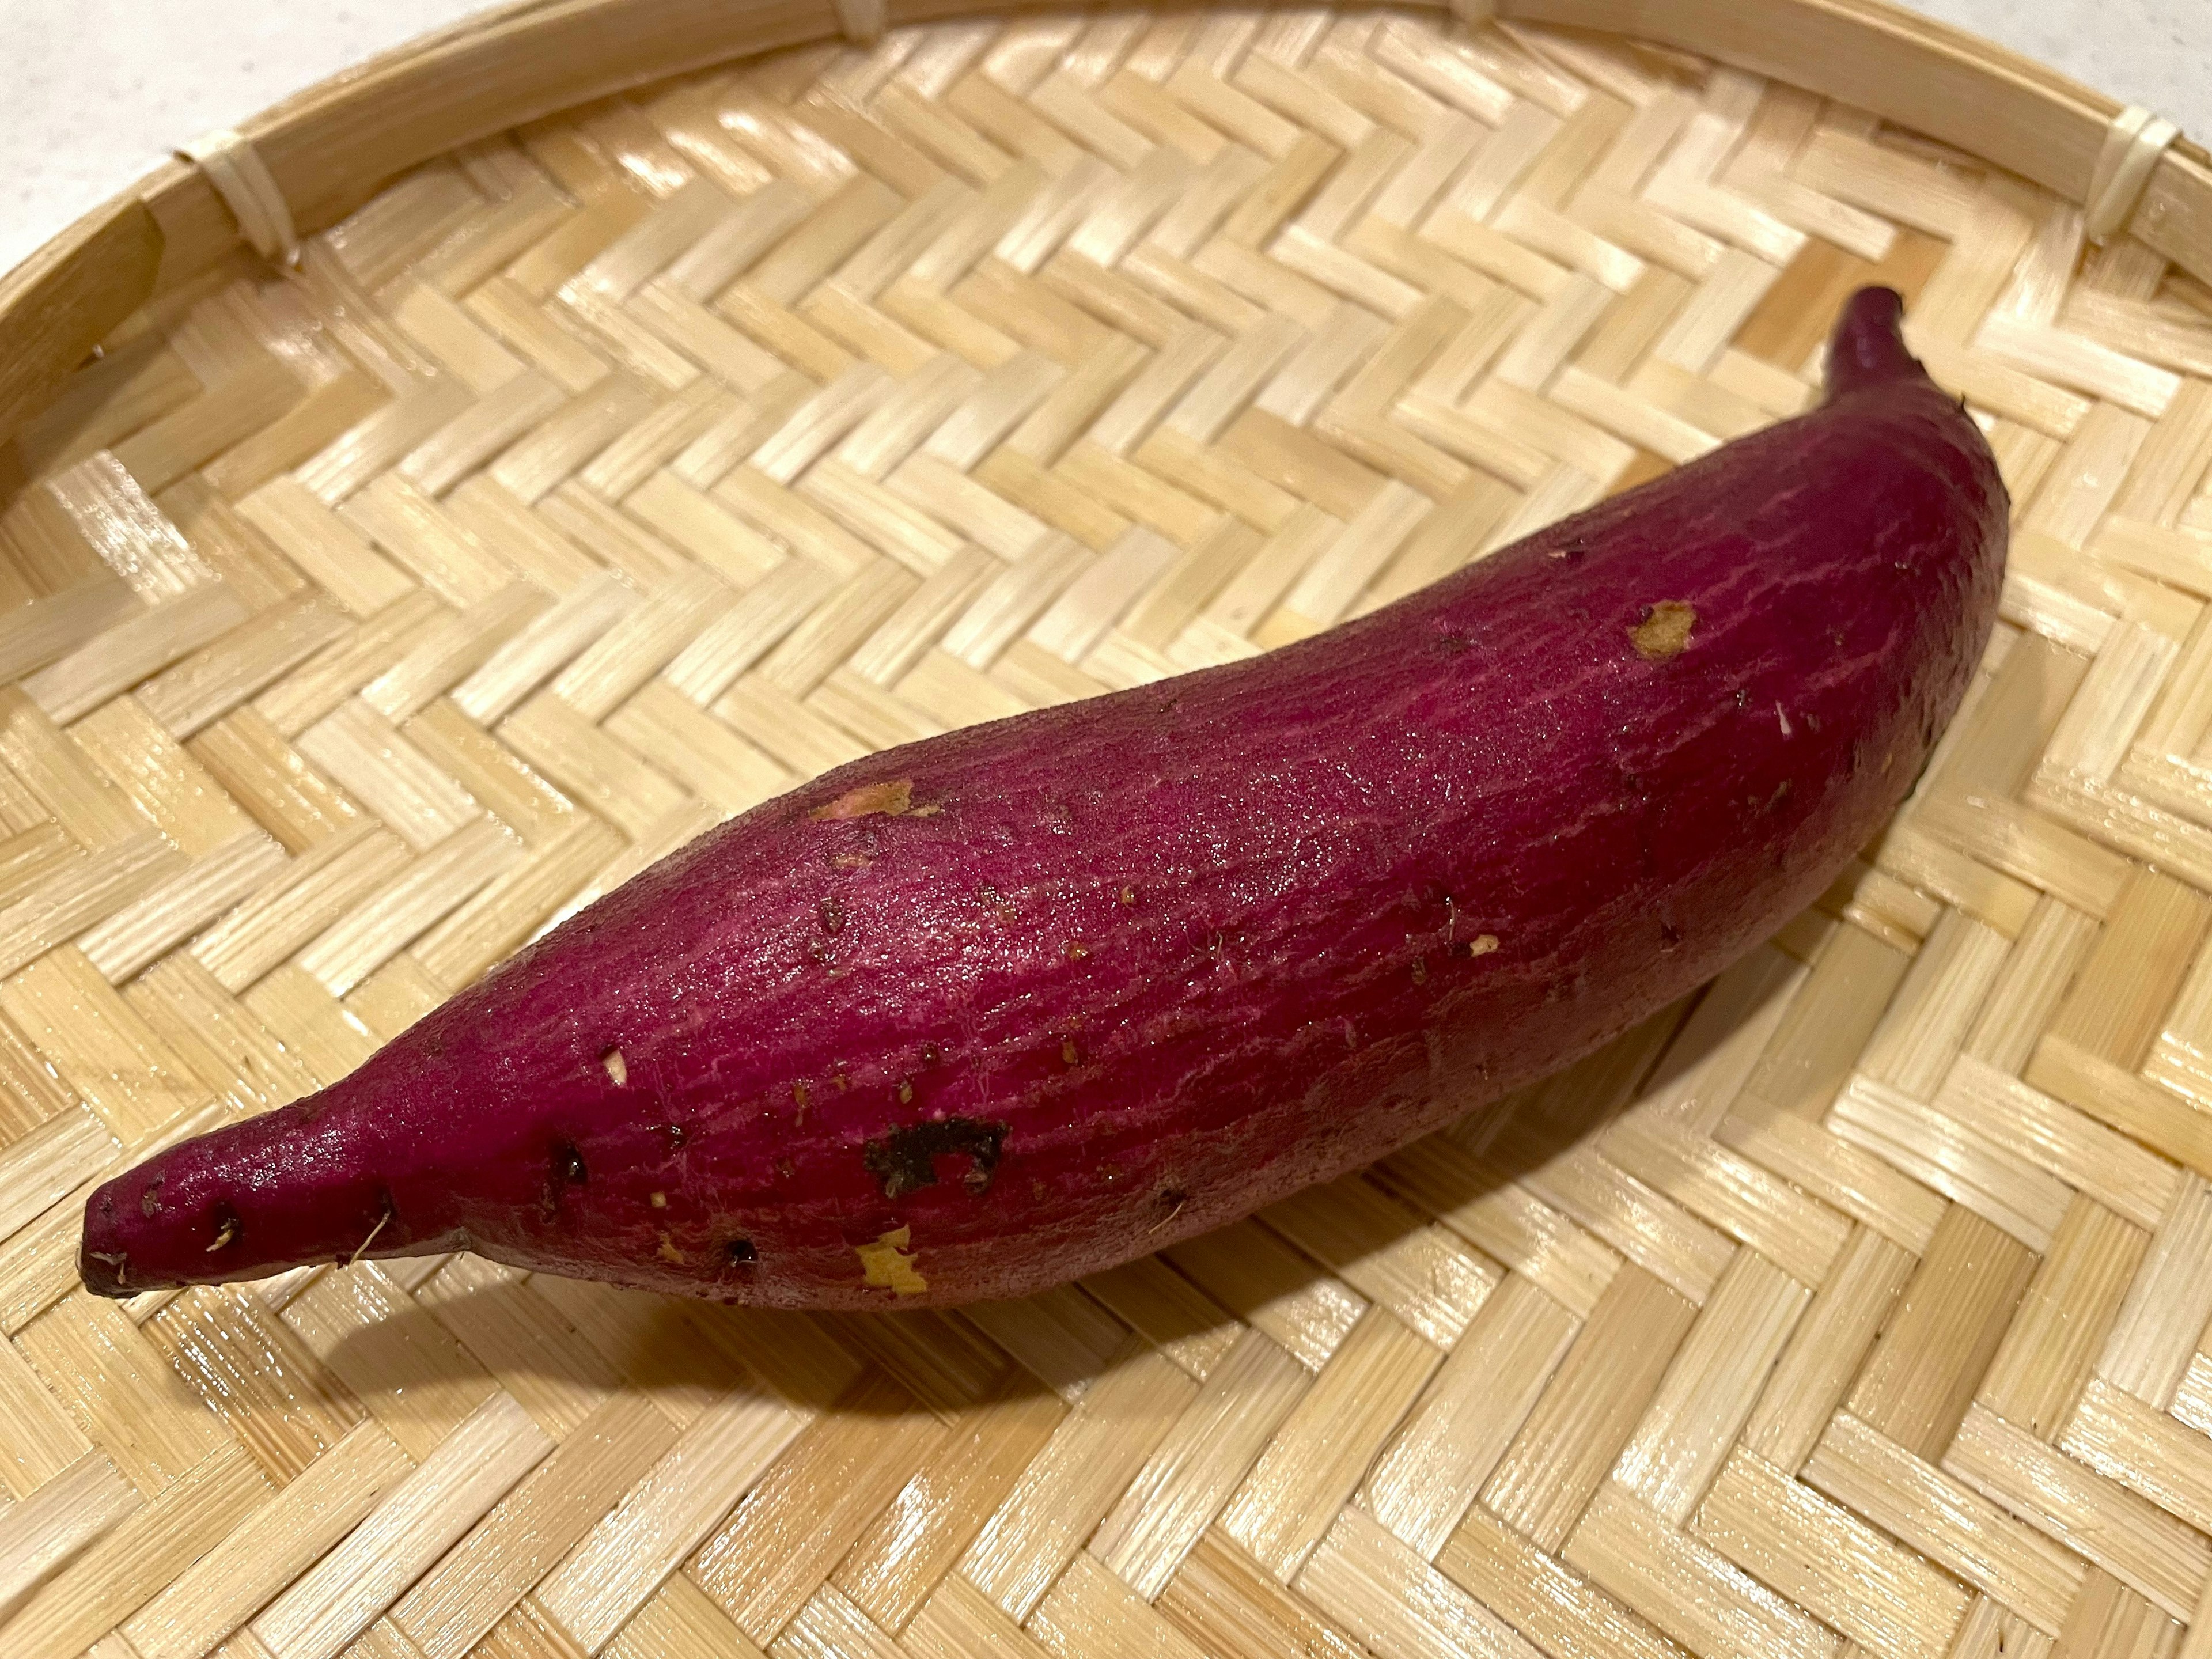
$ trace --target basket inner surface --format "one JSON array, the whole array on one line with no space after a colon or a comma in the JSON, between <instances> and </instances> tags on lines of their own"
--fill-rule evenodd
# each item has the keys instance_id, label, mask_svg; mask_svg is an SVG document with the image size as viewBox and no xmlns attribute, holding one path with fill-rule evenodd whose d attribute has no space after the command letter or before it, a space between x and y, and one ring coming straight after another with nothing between
<instances>
[{"instance_id":1,"label":"basket inner surface","mask_svg":"<svg viewBox=\"0 0 2212 1659\"><path fill-rule=\"evenodd\" d=\"M0 460L0 1652L11 1659L406 1659L965 1655L2013 1656L2200 1653L2212 1522L2212 294L2132 240L2085 249L2079 209L1964 155L1784 85L1613 40L1316 11L961 22L784 55L587 107L421 168L276 271L243 259L136 315ZM113 1303L84 1294L72 1267L84 1192L135 1154L325 1084L546 925L720 819L872 748L1267 649L1388 601L1549 520L1808 404L1836 305L1866 281L1905 292L1916 349L1983 417L2018 505L2003 621L1969 703L1898 822L1821 902L1711 987L1550 1084L1255 1220L1040 1298L944 1315L811 1319L675 1303L453 1256Z\"/></svg>"}]
</instances>

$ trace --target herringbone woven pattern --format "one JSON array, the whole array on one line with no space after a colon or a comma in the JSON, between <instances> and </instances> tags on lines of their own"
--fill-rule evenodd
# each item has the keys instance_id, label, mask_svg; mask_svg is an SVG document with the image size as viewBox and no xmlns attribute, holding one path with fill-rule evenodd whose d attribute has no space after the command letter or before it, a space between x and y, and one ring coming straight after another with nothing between
<instances>
[{"instance_id":1,"label":"herringbone woven pattern","mask_svg":"<svg viewBox=\"0 0 2212 1659\"><path fill-rule=\"evenodd\" d=\"M783 57L588 109L422 169L307 248L296 274L240 263L134 319L0 465L0 1648L8 1659L705 1659L1035 1654L1826 1659L2212 1655L2212 294L2131 240L2085 252L2080 210L1955 154L1780 85L1614 43L1323 12L953 24ZM1820 905L1698 998L1524 1098L1228 1231L1031 1302L944 1316L810 1320L671 1303L453 1257L106 1304L76 1284L76 1219L88 1185L148 1148L326 1083L540 928L713 823L869 748L1265 649L1382 603L1570 510L1808 404L1835 303L1876 279L1909 295L1917 349L1984 416L2019 505L2004 620L1972 701L1899 822Z\"/></svg>"}]
</instances>

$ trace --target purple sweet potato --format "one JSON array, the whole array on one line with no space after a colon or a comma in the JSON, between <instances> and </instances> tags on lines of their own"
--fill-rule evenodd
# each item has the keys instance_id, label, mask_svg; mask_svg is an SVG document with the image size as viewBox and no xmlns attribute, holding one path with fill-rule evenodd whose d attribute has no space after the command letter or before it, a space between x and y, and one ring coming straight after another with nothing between
<instances>
[{"instance_id":1,"label":"purple sweet potato","mask_svg":"<svg viewBox=\"0 0 2212 1659\"><path fill-rule=\"evenodd\" d=\"M2006 539L2007 495L1978 428L1905 352L1896 295L1868 289L1850 301L1831 346L1826 403L1504 550L1395 605L1266 657L934 738L849 764L722 826L574 917L319 1095L172 1148L98 1189L86 1212L82 1275L102 1294L252 1277L309 1262L470 1249L515 1266L759 1304L838 1309L921 1305L1020 1294L1156 1249L1376 1158L1589 1050L1723 968L1817 896L1899 804L1966 687L1996 617Z\"/></svg>"}]
</instances>

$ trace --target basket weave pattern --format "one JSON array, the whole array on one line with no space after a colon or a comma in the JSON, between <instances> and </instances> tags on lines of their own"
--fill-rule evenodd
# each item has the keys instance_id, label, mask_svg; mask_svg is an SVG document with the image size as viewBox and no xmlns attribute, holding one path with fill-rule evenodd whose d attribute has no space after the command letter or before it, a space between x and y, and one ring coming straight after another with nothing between
<instances>
[{"instance_id":1,"label":"basket weave pattern","mask_svg":"<svg viewBox=\"0 0 2212 1659\"><path fill-rule=\"evenodd\" d=\"M2131 240L2086 249L2077 206L1797 89L1615 41L1323 12L949 24L781 56L581 110L418 170L276 272L244 258L137 314L0 463L0 1654L9 1659L712 1659L1036 1654L1826 1659L2212 1655L2212 294ZM1259 1218L1030 1302L878 1319L772 1316L518 1273L470 1256L308 1270L258 1285L101 1302L76 1281L76 1218L88 1187L141 1152L325 1085L533 934L714 823L870 749L1285 644L1395 598L1549 520L1809 404L1836 303L1870 280L1907 294L1915 349L1983 416L2017 502L2004 619L1967 705L1898 822L1819 905L1712 986L1554 1081Z\"/></svg>"}]
</instances>

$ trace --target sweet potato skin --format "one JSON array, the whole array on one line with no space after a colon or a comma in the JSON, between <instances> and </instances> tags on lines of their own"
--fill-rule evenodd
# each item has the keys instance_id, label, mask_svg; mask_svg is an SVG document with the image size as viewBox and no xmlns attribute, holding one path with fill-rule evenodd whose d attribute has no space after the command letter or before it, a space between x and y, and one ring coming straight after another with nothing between
<instances>
[{"instance_id":1,"label":"sweet potato skin","mask_svg":"<svg viewBox=\"0 0 2212 1659\"><path fill-rule=\"evenodd\" d=\"M1995 621L2007 532L2004 486L1977 428L1904 352L1894 295L1869 289L1850 302L1832 348L1829 402L1522 542L1393 605L1265 658L949 734L860 760L730 822L586 909L315 1097L171 1149L106 1184L88 1203L82 1271L103 1294L258 1275L307 1261L469 1248L517 1266L763 1305L902 1308L1020 1294L1156 1249L1368 1161L1592 1048L1724 966L1816 896L1899 802L1965 690Z\"/></svg>"}]
</instances>

